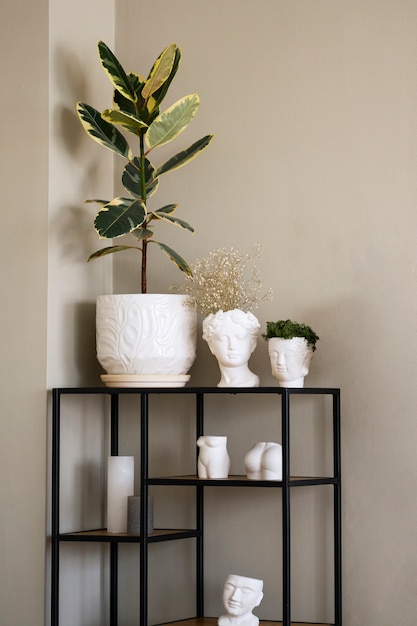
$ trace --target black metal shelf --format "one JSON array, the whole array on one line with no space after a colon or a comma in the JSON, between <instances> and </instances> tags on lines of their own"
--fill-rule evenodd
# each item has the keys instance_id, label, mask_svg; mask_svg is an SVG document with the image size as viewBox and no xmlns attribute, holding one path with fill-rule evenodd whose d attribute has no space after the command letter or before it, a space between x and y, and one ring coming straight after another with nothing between
<instances>
[{"instance_id":1,"label":"black metal shelf","mask_svg":"<svg viewBox=\"0 0 417 626\"><path fill-rule=\"evenodd\" d=\"M234 476L230 474L228 478L220 479L202 479L195 475L179 476L156 477L148 478L146 482L150 485L191 486L218 487L232 487L255 488L265 487L266 488L282 488L284 485L283 481L269 480L251 480L244 476ZM333 485L337 483L337 478L331 477L301 477L291 476L288 481L289 487L302 486L325 485Z\"/></svg>"},{"instance_id":2,"label":"black metal shelf","mask_svg":"<svg viewBox=\"0 0 417 626\"><path fill-rule=\"evenodd\" d=\"M214 618L204 618L204 489L213 487L260 488L278 489L282 499L282 621L261 621L261 625L271 624L286 626L294 624L310 626L308 622L299 623L291 621L291 522L290 515L291 492L293 488L327 485L333 488L334 566L334 626L342 626L341 545L341 466L340 433L340 390L336 388L291 388L269 387L246 388L186 387L179 388L149 388L71 387L53 389L52 396L52 510L51 561L51 626L59 626L59 548L61 542L100 542L110 544L110 626L118 626L117 590L118 546L123 543L137 543L141 545L139 560L140 578L139 598L140 602L140 626L148 626L148 546L153 543L190 538L196 541L196 617L175 622L176 626L212 626ZM61 398L66 395L101 395L110 397L110 455L118 455L119 397L126 395L135 395L139 397L140 441L140 458L141 528L147 529L148 501L148 487L161 485L170 486L188 486L195 489L196 517L194 529L162 529L150 534L145 531L142 535L112 534L103 529L64 533L60 532L60 440ZM195 396L196 438L204 434L205 395L267 395L276 396L280 415L283 462L283 481L249 480L244 476L230 476L226 479L201 479L194 475L157 477L148 475L149 398L155 395L191 395ZM290 465L290 408L292 396L332 396L333 436L333 472L331 476L291 476Z\"/></svg>"},{"instance_id":3,"label":"black metal shelf","mask_svg":"<svg viewBox=\"0 0 417 626\"><path fill-rule=\"evenodd\" d=\"M162 626L217 626L217 617L192 617L189 619L181 620L178 622L167 622ZM332 624L321 622L291 622L291 626L332 626ZM259 620L259 626L283 626L283 622L272 620Z\"/></svg>"},{"instance_id":4,"label":"black metal shelf","mask_svg":"<svg viewBox=\"0 0 417 626\"><path fill-rule=\"evenodd\" d=\"M190 386L178 387L140 387L136 388L130 387L114 387L99 386L95 387L70 387L56 388L52 391L58 395L83 395L81 394L94 395L100 394L109 395L132 395L145 394L154 395L177 394L181 395L185 394L189 394L193 395L197 394L234 395L251 394L296 395L337 395L341 392L339 388L310 387L296 388L272 387L255 387L251 388L233 387L222 388L216 387L194 387Z\"/></svg>"},{"instance_id":5,"label":"black metal shelf","mask_svg":"<svg viewBox=\"0 0 417 626\"><path fill-rule=\"evenodd\" d=\"M142 539L141 535L137 534L121 533L110 533L105 529L96 529L94 530L87 530L74 532L62 533L59 536L59 541L76 542L122 543L141 543ZM199 531L191 529L155 529L153 533L147 535L147 542L154 543L165 541L170 541L180 539L195 538L200 535Z\"/></svg>"}]
</instances>

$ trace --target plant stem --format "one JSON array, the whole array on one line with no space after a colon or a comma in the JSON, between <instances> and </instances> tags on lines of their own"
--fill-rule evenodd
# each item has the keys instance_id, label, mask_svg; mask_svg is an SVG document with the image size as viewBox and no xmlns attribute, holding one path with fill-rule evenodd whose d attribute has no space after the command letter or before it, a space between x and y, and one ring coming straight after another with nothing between
<instances>
[{"instance_id":1,"label":"plant stem","mask_svg":"<svg viewBox=\"0 0 417 626\"><path fill-rule=\"evenodd\" d=\"M146 186L145 163L145 155L144 136L144 132L141 132L139 136L140 140L140 164L141 186L141 192L142 200L146 208ZM141 274L141 291L143 294L147 292L147 240L143 238L142 243L142 251Z\"/></svg>"},{"instance_id":2,"label":"plant stem","mask_svg":"<svg viewBox=\"0 0 417 626\"><path fill-rule=\"evenodd\" d=\"M146 239L142 239L142 252L141 275L141 290L142 294L148 293L147 292L147 273L146 269L147 263L147 247L148 243Z\"/></svg>"}]
</instances>

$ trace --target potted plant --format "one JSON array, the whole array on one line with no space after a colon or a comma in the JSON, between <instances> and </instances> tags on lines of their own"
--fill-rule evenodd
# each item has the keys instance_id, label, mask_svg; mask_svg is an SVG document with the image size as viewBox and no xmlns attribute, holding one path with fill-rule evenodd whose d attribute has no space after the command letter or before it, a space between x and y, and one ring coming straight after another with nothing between
<instances>
[{"instance_id":1,"label":"potted plant","mask_svg":"<svg viewBox=\"0 0 417 626\"><path fill-rule=\"evenodd\" d=\"M99 361L109 374L104 380L108 384L147 384L156 380L157 384L168 384L176 376L182 382L195 357L195 336L196 320L191 311L182 306L182 299L173 294L155 295L147 293L147 276L148 246L152 244L158 246L180 270L189 276L192 271L185 260L174 250L154 237L154 229L161 220L193 233L192 225L174 215L177 205L173 202L157 209L151 209L149 202L157 191L162 175L182 167L201 153L210 143L213 135L206 135L157 166L149 158L153 151L177 138L188 126L196 114L200 102L198 94L186 95L162 112L160 108L180 64L181 49L174 43L166 47L157 58L146 78L136 73L127 73L111 50L103 41L98 41L98 52L102 68L114 87L113 108L100 112L90 105L81 102L77 103L77 113L87 134L98 143L118 155L126 162L121 179L126 194L110 200L89 199L100 206L94 224L99 237L112 240L129 234L133 240L132 244L113 244L97 250L89 257L89 261L121 251L132 250L139 252L141 272L141 294L118 296L100 296L97 301L97 345ZM134 138L136 151L126 138L126 133ZM174 300L175 310L171 315L168 300ZM120 360L116 357L122 350L123 354ZM150 339L150 344L145 346L145 339ZM125 347L134 351L125 353ZM176 357L180 357L180 363L176 364ZM162 317L157 313L160 307Z\"/></svg>"},{"instance_id":2,"label":"potted plant","mask_svg":"<svg viewBox=\"0 0 417 626\"><path fill-rule=\"evenodd\" d=\"M190 303L196 306L203 316L203 338L218 361L221 377L218 387L254 387L259 385L259 377L248 369L248 361L257 344L260 323L252 312L262 300L272 298L271 289L261 296L260 292L262 284L255 266L250 268L251 261L260 256L260 246L256 246L251 254L242 254L236 249L217 249L210 252L208 257L197 260L192 267L192 274L187 277L185 285L178 288L188 295Z\"/></svg>"},{"instance_id":3,"label":"potted plant","mask_svg":"<svg viewBox=\"0 0 417 626\"><path fill-rule=\"evenodd\" d=\"M277 380L279 386L286 387L304 387L304 377L309 373L309 368L313 353L316 349L316 343L320 339L310 326L287 319L274 322L267 322L266 329L266 333L262 334L263 338L268 341L268 350L271 362L272 374Z\"/></svg>"}]
</instances>

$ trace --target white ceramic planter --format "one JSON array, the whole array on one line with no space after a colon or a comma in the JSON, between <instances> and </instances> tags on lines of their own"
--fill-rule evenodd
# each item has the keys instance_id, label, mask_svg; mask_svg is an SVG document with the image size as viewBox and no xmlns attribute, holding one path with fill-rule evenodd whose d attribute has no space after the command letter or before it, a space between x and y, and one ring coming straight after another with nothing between
<instances>
[{"instance_id":1,"label":"white ceramic planter","mask_svg":"<svg viewBox=\"0 0 417 626\"><path fill-rule=\"evenodd\" d=\"M203 321L203 338L208 344L211 351L218 361L221 377L218 387L258 387L260 382L259 377L249 369L248 364L250 357L256 346L260 325L258 320L252 313L234 309L225 312L221 310L207 316Z\"/></svg>"},{"instance_id":2,"label":"white ceramic planter","mask_svg":"<svg viewBox=\"0 0 417 626\"><path fill-rule=\"evenodd\" d=\"M251 612L259 606L263 598L263 580L232 574L230 574L226 579L223 590L223 602L226 613L218 618L217 622L218 626L259 626L259 618Z\"/></svg>"},{"instance_id":3,"label":"white ceramic planter","mask_svg":"<svg viewBox=\"0 0 417 626\"><path fill-rule=\"evenodd\" d=\"M268 339L268 350L271 364L272 374L278 381L278 385L282 387L304 387L304 378L309 372L309 367L313 355L313 351L304 337L295 337L291 339L273 338Z\"/></svg>"},{"instance_id":4,"label":"white ceramic planter","mask_svg":"<svg viewBox=\"0 0 417 626\"><path fill-rule=\"evenodd\" d=\"M189 378L187 374L195 359L196 353L196 341L197 319L196 311L185 305L186 296L174 294L125 294L100 296L97 298L96 325L97 359L107 373L101 377L108 386L183 386Z\"/></svg>"}]
</instances>

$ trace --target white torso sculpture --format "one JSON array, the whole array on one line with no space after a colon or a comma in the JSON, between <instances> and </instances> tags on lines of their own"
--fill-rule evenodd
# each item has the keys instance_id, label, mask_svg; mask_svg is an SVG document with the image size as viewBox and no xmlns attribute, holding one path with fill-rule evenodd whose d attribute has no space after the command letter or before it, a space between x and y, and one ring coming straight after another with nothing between
<instances>
[{"instance_id":1,"label":"white torso sculpture","mask_svg":"<svg viewBox=\"0 0 417 626\"><path fill-rule=\"evenodd\" d=\"M200 449L198 459L198 474L199 478L207 479L222 478L227 478L231 463L227 450L227 436L220 436L206 435L198 437L197 445Z\"/></svg>"},{"instance_id":2,"label":"white torso sculpture","mask_svg":"<svg viewBox=\"0 0 417 626\"><path fill-rule=\"evenodd\" d=\"M218 626L257 626L259 623L259 618L252 613L253 609L261 603L263 596L263 581L258 579L231 574L226 579L223 592L223 603L227 613L218 618Z\"/></svg>"},{"instance_id":3,"label":"white torso sculpture","mask_svg":"<svg viewBox=\"0 0 417 626\"><path fill-rule=\"evenodd\" d=\"M256 346L260 325L258 319L251 313L236 309L225 312L221 310L214 314L208 315L203 322L203 339L206 340L211 351L217 359L221 374L221 379L217 387L259 387L259 377L248 368L248 361Z\"/></svg>"},{"instance_id":4,"label":"white torso sculpture","mask_svg":"<svg viewBox=\"0 0 417 626\"><path fill-rule=\"evenodd\" d=\"M248 480L282 480L282 446L274 442L258 442L249 450L244 459L244 464Z\"/></svg>"},{"instance_id":5,"label":"white torso sculpture","mask_svg":"<svg viewBox=\"0 0 417 626\"><path fill-rule=\"evenodd\" d=\"M304 378L308 373L313 351L304 338L300 337L296 337L291 339L271 338L268 341L268 350L271 364L272 374L278 381L280 387L304 387Z\"/></svg>"}]
</instances>

